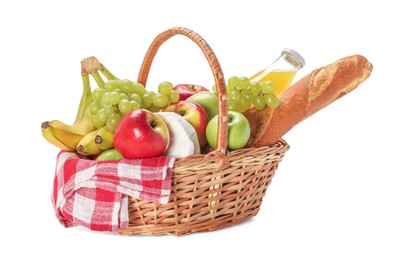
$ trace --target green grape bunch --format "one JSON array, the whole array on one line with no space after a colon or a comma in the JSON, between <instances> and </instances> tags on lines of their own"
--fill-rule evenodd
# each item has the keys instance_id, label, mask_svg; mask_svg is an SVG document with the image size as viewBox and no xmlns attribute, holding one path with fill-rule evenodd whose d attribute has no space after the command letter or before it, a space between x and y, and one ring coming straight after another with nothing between
<instances>
[{"instance_id":1,"label":"green grape bunch","mask_svg":"<svg viewBox=\"0 0 406 260\"><path fill-rule=\"evenodd\" d=\"M228 80L226 87L228 99L228 109L234 111L240 112L240 113L244 112L252 107L258 110L263 110L266 106L272 109L276 109L280 106L279 98L274 94L275 89L275 85L272 81L268 81L261 83L254 81L250 81L247 77L243 77L231 76ZM216 88L214 85L213 90L216 94Z\"/></svg>"},{"instance_id":2,"label":"green grape bunch","mask_svg":"<svg viewBox=\"0 0 406 260\"><path fill-rule=\"evenodd\" d=\"M179 99L179 94L173 90L173 86L172 83L166 81L159 84L157 94L153 91L147 91L142 84L126 79L122 80L116 79L118 80L109 80L103 85L99 85L100 87L93 90L92 93L93 101L86 110L85 115L92 119L94 126L99 129L106 126L109 131L114 132L123 117L128 113L134 110L142 108L153 112L157 112L168 105L177 102Z\"/></svg>"}]
</instances>

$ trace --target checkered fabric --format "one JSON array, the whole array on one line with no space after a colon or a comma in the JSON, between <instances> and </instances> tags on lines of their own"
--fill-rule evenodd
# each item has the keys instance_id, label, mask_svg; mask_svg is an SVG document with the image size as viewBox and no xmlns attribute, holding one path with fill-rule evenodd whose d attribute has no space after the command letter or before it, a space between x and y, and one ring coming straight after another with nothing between
<instances>
[{"instance_id":1,"label":"checkered fabric","mask_svg":"<svg viewBox=\"0 0 406 260\"><path fill-rule=\"evenodd\" d=\"M56 216L65 227L81 225L92 230L103 231L114 231L128 226L128 196L152 202L168 203L170 194L172 169L175 159L167 156L133 160L123 159L116 161L97 161L79 157L76 153L61 151L58 155L57 160L52 198Z\"/></svg>"}]
</instances>

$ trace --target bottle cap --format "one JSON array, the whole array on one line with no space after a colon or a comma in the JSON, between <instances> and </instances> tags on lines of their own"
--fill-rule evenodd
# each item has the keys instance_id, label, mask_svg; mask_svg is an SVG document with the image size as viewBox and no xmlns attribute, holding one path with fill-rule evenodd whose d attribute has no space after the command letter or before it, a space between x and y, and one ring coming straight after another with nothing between
<instances>
[{"instance_id":1,"label":"bottle cap","mask_svg":"<svg viewBox=\"0 0 406 260\"><path fill-rule=\"evenodd\" d=\"M299 53L292 49L286 48L281 52L291 56L299 63L301 68L305 66L305 61L304 59Z\"/></svg>"}]
</instances>

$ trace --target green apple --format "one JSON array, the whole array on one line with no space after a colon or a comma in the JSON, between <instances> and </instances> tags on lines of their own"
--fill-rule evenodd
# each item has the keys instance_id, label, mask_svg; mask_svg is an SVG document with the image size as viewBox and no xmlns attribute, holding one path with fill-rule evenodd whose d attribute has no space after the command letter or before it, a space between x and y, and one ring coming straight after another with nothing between
<instances>
[{"instance_id":1,"label":"green apple","mask_svg":"<svg viewBox=\"0 0 406 260\"><path fill-rule=\"evenodd\" d=\"M186 99L187 101L191 101L197 103L203 107L207 113L209 117L209 119L211 119L218 114L218 98L216 94L212 92L200 92L193 95Z\"/></svg>"},{"instance_id":2,"label":"green apple","mask_svg":"<svg viewBox=\"0 0 406 260\"><path fill-rule=\"evenodd\" d=\"M114 160L119 160L123 158L123 157L116 149L112 148L112 149L107 150L100 154L96 159L97 161Z\"/></svg>"},{"instance_id":3,"label":"green apple","mask_svg":"<svg viewBox=\"0 0 406 260\"><path fill-rule=\"evenodd\" d=\"M246 117L242 114L238 112L234 111L228 111L228 139L227 148L230 150L234 150L242 148L246 145L249 139L250 135L250 126L249 122ZM215 148L217 143L218 115L217 115L211 119L208 124L206 130L206 137L208 142L211 147Z\"/></svg>"}]
</instances>

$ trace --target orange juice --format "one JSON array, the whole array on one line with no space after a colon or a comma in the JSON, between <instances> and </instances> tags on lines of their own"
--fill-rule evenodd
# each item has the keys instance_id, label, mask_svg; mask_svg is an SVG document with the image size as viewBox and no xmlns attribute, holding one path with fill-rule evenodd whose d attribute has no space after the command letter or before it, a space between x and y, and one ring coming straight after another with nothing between
<instances>
[{"instance_id":1,"label":"orange juice","mask_svg":"<svg viewBox=\"0 0 406 260\"><path fill-rule=\"evenodd\" d=\"M275 94L278 95L282 93L286 88L290 86L294 78L299 70L305 65L305 61L301 55L295 51L286 47L281 53L281 55L270 65L266 68L260 71L251 77L250 76L250 81L256 81L261 83L267 81L272 81L275 85Z\"/></svg>"},{"instance_id":2,"label":"orange juice","mask_svg":"<svg viewBox=\"0 0 406 260\"><path fill-rule=\"evenodd\" d=\"M286 88L290 86L297 72L298 71L291 70L283 71L279 70L272 71L268 73L264 73L264 69L250 78L250 80L255 80L259 82L272 81L275 85L275 94L278 95L283 92Z\"/></svg>"}]
</instances>

